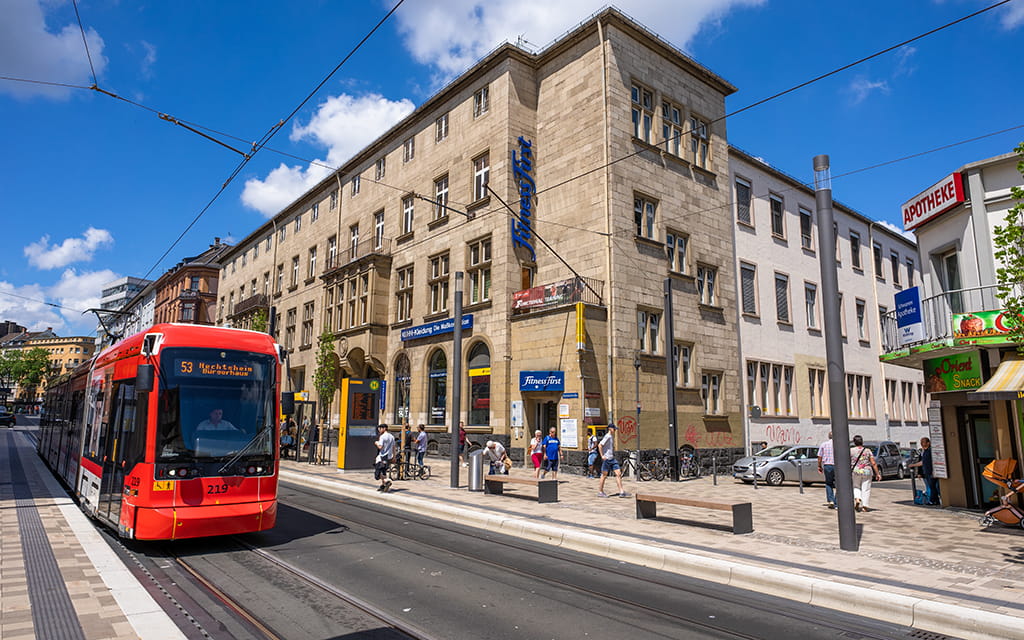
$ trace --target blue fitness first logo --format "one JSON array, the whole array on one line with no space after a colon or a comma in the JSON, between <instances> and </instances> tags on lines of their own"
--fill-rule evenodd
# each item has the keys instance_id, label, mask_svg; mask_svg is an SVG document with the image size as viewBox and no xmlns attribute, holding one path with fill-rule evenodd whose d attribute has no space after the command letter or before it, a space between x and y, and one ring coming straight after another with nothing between
<instances>
[{"instance_id":1,"label":"blue fitness first logo","mask_svg":"<svg viewBox=\"0 0 1024 640\"><path fill-rule=\"evenodd\" d=\"M527 141L521 135L518 139L519 147L519 154L512 150L511 155L513 170L513 174L519 188L520 202L519 217L511 219L511 231L513 244L524 247L529 251L532 260L536 260L532 239L532 218L533 214L532 205L533 199L536 194L536 187L534 179L531 175L533 171L533 160L532 141Z\"/></svg>"}]
</instances>

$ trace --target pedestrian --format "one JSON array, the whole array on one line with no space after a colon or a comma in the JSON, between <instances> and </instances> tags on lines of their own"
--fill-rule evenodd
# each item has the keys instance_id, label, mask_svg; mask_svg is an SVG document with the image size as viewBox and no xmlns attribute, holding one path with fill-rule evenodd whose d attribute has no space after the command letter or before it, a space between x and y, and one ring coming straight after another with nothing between
<instances>
[{"instance_id":1,"label":"pedestrian","mask_svg":"<svg viewBox=\"0 0 1024 640\"><path fill-rule=\"evenodd\" d=\"M507 456L506 449L502 444L495 441L487 441L484 452L487 457L490 464L489 474L507 474L507 467L505 463Z\"/></svg>"},{"instance_id":2,"label":"pedestrian","mask_svg":"<svg viewBox=\"0 0 1024 640\"><path fill-rule=\"evenodd\" d=\"M428 443L428 437L423 424L418 424L418 432L416 438L416 448L417 464L422 466Z\"/></svg>"},{"instance_id":3,"label":"pedestrian","mask_svg":"<svg viewBox=\"0 0 1024 640\"><path fill-rule=\"evenodd\" d=\"M375 459L374 466L374 477L381 482L378 491L387 492L391 489L391 481L387 479L388 468L395 455L395 437L390 433L386 424L379 424L377 428L378 438L375 444L378 449L378 453Z\"/></svg>"},{"instance_id":4,"label":"pedestrian","mask_svg":"<svg viewBox=\"0 0 1024 640\"><path fill-rule=\"evenodd\" d=\"M925 484L925 490L923 495L924 503L930 505L941 505L938 477L934 477L934 469L930 437L922 437L920 441L921 446L920 459L908 466L912 468L920 468Z\"/></svg>"},{"instance_id":5,"label":"pedestrian","mask_svg":"<svg viewBox=\"0 0 1024 640\"><path fill-rule=\"evenodd\" d=\"M550 427L548 436L546 436L542 442L543 452L544 458L541 478L545 478L548 472L552 472L552 479L557 479L557 475L562 453L560 445L560 441L556 435L556 427Z\"/></svg>"},{"instance_id":6,"label":"pedestrian","mask_svg":"<svg viewBox=\"0 0 1024 640\"><path fill-rule=\"evenodd\" d=\"M833 436L831 430L828 434L828 439L819 445L817 459L819 472L823 474L825 479L826 497L827 501L825 506L831 509L836 509L835 496L835 468Z\"/></svg>"},{"instance_id":7,"label":"pedestrian","mask_svg":"<svg viewBox=\"0 0 1024 640\"><path fill-rule=\"evenodd\" d=\"M543 438L541 430L535 430L534 438L530 442L529 449L535 472L535 477L539 478L540 476L543 459Z\"/></svg>"},{"instance_id":8,"label":"pedestrian","mask_svg":"<svg viewBox=\"0 0 1024 640\"><path fill-rule=\"evenodd\" d=\"M459 459L462 467L466 467L467 465L465 458L467 447L467 434L464 427L464 422L460 421L459 426L458 444L459 448Z\"/></svg>"},{"instance_id":9,"label":"pedestrian","mask_svg":"<svg viewBox=\"0 0 1024 640\"><path fill-rule=\"evenodd\" d=\"M627 497L630 495L623 490L621 468L619 463L614 454L614 436L617 431L617 426L613 423L609 423L605 434L598 446L602 462L601 472L598 495L600 497L609 497L604 491L605 481L609 473L614 473L618 489L618 493L619 497Z\"/></svg>"},{"instance_id":10,"label":"pedestrian","mask_svg":"<svg viewBox=\"0 0 1024 640\"><path fill-rule=\"evenodd\" d=\"M294 454L295 448L295 441L294 436L290 434L287 430L282 432L280 439L280 450L282 458L286 458L290 453Z\"/></svg>"},{"instance_id":11,"label":"pedestrian","mask_svg":"<svg viewBox=\"0 0 1024 640\"><path fill-rule=\"evenodd\" d=\"M869 505L872 479L881 480L881 475L874 456L870 449L863 446L863 437L856 434L853 439L854 446L850 449L850 455L853 478L853 489L855 510L859 512L870 512Z\"/></svg>"},{"instance_id":12,"label":"pedestrian","mask_svg":"<svg viewBox=\"0 0 1024 640\"><path fill-rule=\"evenodd\" d=\"M596 435L596 428L592 428L588 441L588 454L587 477L600 477L600 471L598 464L600 457L598 449L598 439Z\"/></svg>"}]
</instances>

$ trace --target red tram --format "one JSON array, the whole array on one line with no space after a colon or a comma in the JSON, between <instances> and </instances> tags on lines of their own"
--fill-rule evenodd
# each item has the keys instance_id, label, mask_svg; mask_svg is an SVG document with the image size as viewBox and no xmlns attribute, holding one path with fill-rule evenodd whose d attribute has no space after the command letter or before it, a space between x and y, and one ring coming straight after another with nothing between
<instances>
[{"instance_id":1,"label":"red tram","mask_svg":"<svg viewBox=\"0 0 1024 640\"><path fill-rule=\"evenodd\" d=\"M38 446L39 455L74 491L84 512L115 528L121 537L148 540L168 540L250 532L273 528L277 513L279 383L283 351L267 334L244 330L180 324L160 324L109 347L46 392Z\"/></svg>"}]
</instances>

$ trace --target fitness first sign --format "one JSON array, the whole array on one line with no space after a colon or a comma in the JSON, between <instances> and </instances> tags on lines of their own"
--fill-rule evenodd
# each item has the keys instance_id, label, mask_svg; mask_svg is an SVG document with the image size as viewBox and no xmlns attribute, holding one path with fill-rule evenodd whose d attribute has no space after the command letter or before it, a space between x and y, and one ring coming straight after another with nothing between
<instances>
[{"instance_id":1,"label":"fitness first sign","mask_svg":"<svg viewBox=\"0 0 1024 640\"><path fill-rule=\"evenodd\" d=\"M911 230L935 218L965 201L964 191L961 174L957 171L902 205L903 220L905 230Z\"/></svg>"}]
</instances>

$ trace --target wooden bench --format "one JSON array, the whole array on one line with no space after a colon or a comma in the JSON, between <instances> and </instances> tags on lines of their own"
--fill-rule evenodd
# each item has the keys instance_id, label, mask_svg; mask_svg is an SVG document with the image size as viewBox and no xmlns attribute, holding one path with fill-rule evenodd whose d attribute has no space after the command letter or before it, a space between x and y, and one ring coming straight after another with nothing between
<instances>
[{"instance_id":1,"label":"wooden bench","mask_svg":"<svg viewBox=\"0 0 1024 640\"><path fill-rule=\"evenodd\" d=\"M558 484L557 480L537 479L539 478L491 474L484 476L484 490L486 494L503 495L504 483L535 485L538 491L538 503L545 503L558 502L557 492Z\"/></svg>"},{"instance_id":2,"label":"wooden bench","mask_svg":"<svg viewBox=\"0 0 1024 640\"><path fill-rule=\"evenodd\" d=\"M667 503L693 507L732 512L733 518L733 534L753 533L752 518L752 507L750 502L721 503L698 500L674 496L636 493L636 517L640 519L653 518L657 517L657 503Z\"/></svg>"}]
</instances>

